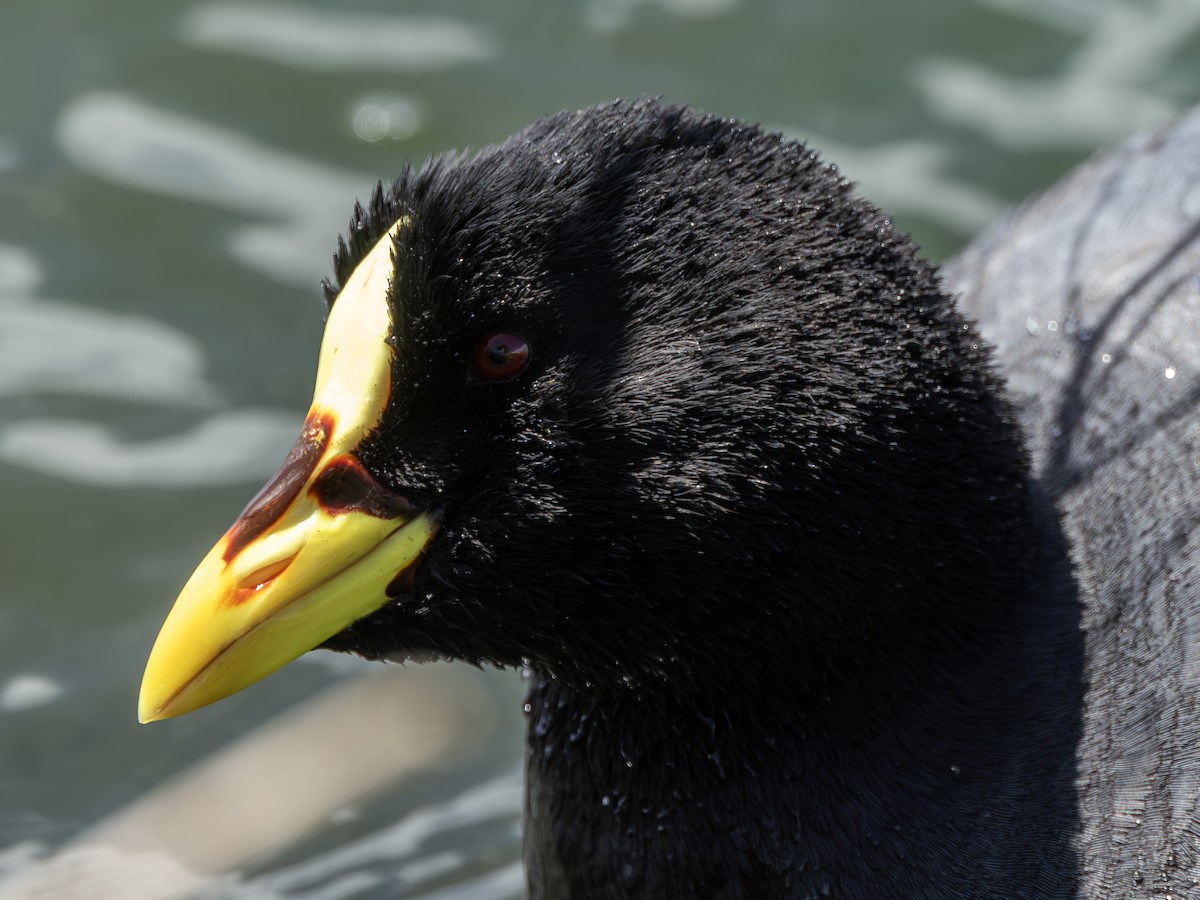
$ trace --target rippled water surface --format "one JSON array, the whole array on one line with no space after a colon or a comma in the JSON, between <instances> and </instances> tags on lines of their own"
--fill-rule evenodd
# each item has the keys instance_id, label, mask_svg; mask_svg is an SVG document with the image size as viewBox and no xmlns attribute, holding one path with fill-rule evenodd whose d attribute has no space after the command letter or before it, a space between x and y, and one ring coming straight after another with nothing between
<instances>
[{"instance_id":1,"label":"rippled water surface","mask_svg":"<svg viewBox=\"0 0 1200 900\"><path fill-rule=\"evenodd\" d=\"M519 855L521 688L518 675L447 666L381 667L318 652L217 707L147 729L134 722L138 678L158 625L187 574L290 447L308 403L322 316L317 284L354 200L411 158L497 140L541 114L621 96L655 93L811 140L940 259L1000 212L1100 147L1200 100L1200 4L1193 0L920 0L913 2L658 0L233 3L48 0L0 6L0 560L0 897L522 897Z\"/></svg>"}]
</instances>

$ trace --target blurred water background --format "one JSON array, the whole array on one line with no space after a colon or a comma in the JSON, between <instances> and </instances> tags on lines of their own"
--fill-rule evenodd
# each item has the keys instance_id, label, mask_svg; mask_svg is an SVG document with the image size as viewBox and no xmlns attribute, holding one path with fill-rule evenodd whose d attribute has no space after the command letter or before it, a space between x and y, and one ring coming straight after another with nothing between
<instances>
[{"instance_id":1,"label":"blurred water background","mask_svg":"<svg viewBox=\"0 0 1200 900\"><path fill-rule=\"evenodd\" d=\"M494 142L543 113L651 92L811 140L939 260L959 248L988 221L1096 150L1200 100L1200 0L808 0L440 0L267 3L45 0L0 5L0 773L0 897L521 898L519 834L522 721L520 676L458 667L384 667L317 652L235 698L179 720L139 727L134 707L142 665L162 617L190 571L291 446L308 403L323 315L317 284L355 197L433 152Z\"/></svg>"}]
</instances>

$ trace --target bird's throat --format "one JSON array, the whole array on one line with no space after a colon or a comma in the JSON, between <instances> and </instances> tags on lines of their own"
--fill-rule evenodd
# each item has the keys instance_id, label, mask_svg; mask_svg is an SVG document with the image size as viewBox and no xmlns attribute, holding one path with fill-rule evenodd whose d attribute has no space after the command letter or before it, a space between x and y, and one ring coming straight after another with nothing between
<instances>
[{"instance_id":1,"label":"bird's throat","mask_svg":"<svg viewBox=\"0 0 1200 900\"><path fill-rule=\"evenodd\" d=\"M1073 851L1063 839L1074 816L1072 750L1077 722L1078 660L1046 652L1046 648L1077 645L1067 574L1046 570L1039 590L1009 600L1012 628L988 631L932 664L923 652L874 662L891 670L887 679L832 678L819 689L768 689L706 688L685 694L660 686L594 692L534 674L529 686L525 852L531 898L722 896L719 885L754 885L756 898L818 896L915 896L932 868L968 896L978 872L972 855L979 846L1002 854L984 862L1005 878L1018 876L1035 847L1046 856L1047 871L1071 872ZM967 809L973 829L949 834L944 823L962 818ZM1034 750L1049 747L1060 764L1043 766ZM853 859L844 852L848 841L858 849Z\"/></svg>"},{"instance_id":2,"label":"bird's throat","mask_svg":"<svg viewBox=\"0 0 1200 900\"><path fill-rule=\"evenodd\" d=\"M574 689L563 682L533 675L527 699L528 736L525 852L531 898L713 896L712 889L724 880L750 875L750 883L766 886L785 883L793 848L780 846L778 810L770 792L760 789L757 773L790 781L800 773L788 771L787 747L771 735L777 723L760 721L757 731L716 705L627 689L602 696ZM708 848L734 845L737 857L715 859Z\"/></svg>"}]
</instances>

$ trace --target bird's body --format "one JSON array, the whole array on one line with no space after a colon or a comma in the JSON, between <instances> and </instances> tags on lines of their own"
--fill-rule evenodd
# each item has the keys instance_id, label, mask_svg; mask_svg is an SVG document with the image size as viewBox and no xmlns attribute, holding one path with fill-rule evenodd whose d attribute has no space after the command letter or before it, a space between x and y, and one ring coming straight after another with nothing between
<instances>
[{"instance_id":1,"label":"bird's body","mask_svg":"<svg viewBox=\"0 0 1200 900\"><path fill-rule=\"evenodd\" d=\"M1036 473L1060 511L1078 591L1084 644L1082 713L1075 760L1079 897L1200 897L1200 652L1200 467L1197 455L1200 399L1200 108L1179 121L1132 139L1119 149L1090 162L981 236L947 273L948 283L997 348Z\"/></svg>"},{"instance_id":2,"label":"bird's body","mask_svg":"<svg viewBox=\"0 0 1200 900\"><path fill-rule=\"evenodd\" d=\"M337 619L337 599L320 599L327 646L373 657L437 656L529 668L526 855L532 898L1093 897L1132 876L1124 862L1099 882L1107 824L1088 818L1096 780L1128 757L1096 738L1098 679L1132 672L1119 658L1098 672L1087 618L1093 588L1072 575L1074 523L1060 524L1061 484L1034 473L988 349L905 237L808 149L751 127L644 100L554 116L473 157L445 157L381 190L355 217L326 294L333 306L312 413L289 461L197 572L196 584L228 580L227 609L258 596L309 597L305 542L263 555L294 520L366 535L385 528L406 541L382 581L322 582L319 596L379 594L372 613ZM142 704L147 719L186 711L261 675L261 665L237 623L217 644L223 673L164 680L153 657ZM190 583L154 657L181 654L203 598ZM347 358L376 373L364 398L348 399ZM386 334L354 332L350 320L386 322ZM292 656L313 645L284 639ZM1200 819L1168 826L1179 837Z\"/></svg>"}]
</instances>

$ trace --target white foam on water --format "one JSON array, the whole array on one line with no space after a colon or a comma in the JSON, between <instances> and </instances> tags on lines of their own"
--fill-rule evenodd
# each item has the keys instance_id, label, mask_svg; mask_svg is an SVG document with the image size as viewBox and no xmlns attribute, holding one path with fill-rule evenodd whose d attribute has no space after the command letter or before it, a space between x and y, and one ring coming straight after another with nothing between
<instances>
[{"instance_id":1,"label":"white foam on water","mask_svg":"<svg viewBox=\"0 0 1200 900\"><path fill-rule=\"evenodd\" d=\"M315 70L366 70L431 71L490 61L499 54L497 41L483 29L446 16L380 15L340 12L269 3L250 4L217 2L198 5L187 12L180 21L179 31L184 43L241 53L296 68Z\"/></svg>"}]
</instances>

